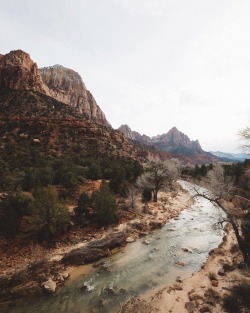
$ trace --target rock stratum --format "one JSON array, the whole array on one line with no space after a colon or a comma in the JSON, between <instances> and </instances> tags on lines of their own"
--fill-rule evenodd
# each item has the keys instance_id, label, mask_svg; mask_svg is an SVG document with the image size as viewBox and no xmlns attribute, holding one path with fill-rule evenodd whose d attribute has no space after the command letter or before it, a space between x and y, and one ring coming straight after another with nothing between
<instances>
[{"instance_id":1,"label":"rock stratum","mask_svg":"<svg viewBox=\"0 0 250 313\"><path fill-rule=\"evenodd\" d=\"M0 55L0 88L4 88L14 90L33 90L44 94L73 107L81 114L92 121L101 125L110 126L110 125L106 119L105 115L97 104L92 94L88 91L79 74L72 70L59 65L38 69L37 64L31 60L29 54L21 50L16 50L4 55Z\"/></svg>"},{"instance_id":2,"label":"rock stratum","mask_svg":"<svg viewBox=\"0 0 250 313\"><path fill-rule=\"evenodd\" d=\"M128 138L131 140L146 144L166 152L170 153L175 156L184 161L196 164L208 163L213 162L218 160L218 158L210 153L203 150L198 140L192 141L188 136L181 132L175 127L171 129L166 133L152 137L150 137L144 134L142 135L136 131L132 131L128 125L122 125L117 129L120 131Z\"/></svg>"}]
</instances>

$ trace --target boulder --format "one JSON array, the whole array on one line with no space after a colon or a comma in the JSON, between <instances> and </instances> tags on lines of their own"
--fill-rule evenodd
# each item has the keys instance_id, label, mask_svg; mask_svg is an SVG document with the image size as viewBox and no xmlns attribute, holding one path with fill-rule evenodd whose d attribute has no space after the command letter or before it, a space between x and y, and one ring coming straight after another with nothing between
<instances>
[{"instance_id":1,"label":"boulder","mask_svg":"<svg viewBox=\"0 0 250 313\"><path fill-rule=\"evenodd\" d=\"M129 243L136 241L135 240L135 239L131 237L127 237L126 242Z\"/></svg>"},{"instance_id":2,"label":"boulder","mask_svg":"<svg viewBox=\"0 0 250 313\"><path fill-rule=\"evenodd\" d=\"M211 283L213 287L218 287L219 282L216 280L211 280Z\"/></svg>"},{"instance_id":3,"label":"boulder","mask_svg":"<svg viewBox=\"0 0 250 313\"><path fill-rule=\"evenodd\" d=\"M186 302L185 305L185 307L188 312L189 313L193 313L195 309L195 305L194 302L190 301L191 302Z\"/></svg>"},{"instance_id":4,"label":"boulder","mask_svg":"<svg viewBox=\"0 0 250 313\"><path fill-rule=\"evenodd\" d=\"M42 284L43 287L45 291L52 294L55 293L56 289L57 286L55 281L53 281L50 277L47 281Z\"/></svg>"},{"instance_id":5,"label":"boulder","mask_svg":"<svg viewBox=\"0 0 250 313\"><path fill-rule=\"evenodd\" d=\"M115 233L108 235L104 238L90 243L86 246L72 251L65 255L62 260L63 263L70 264L79 265L93 262L98 260L109 255L111 249L121 246L125 245L127 236L127 232L121 232L119 233Z\"/></svg>"},{"instance_id":6,"label":"boulder","mask_svg":"<svg viewBox=\"0 0 250 313\"><path fill-rule=\"evenodd\" d=\"M218 275L223 276L225 276L225 270L223 269L219 269L218 271Z\"/></svg>"}]
</instances>

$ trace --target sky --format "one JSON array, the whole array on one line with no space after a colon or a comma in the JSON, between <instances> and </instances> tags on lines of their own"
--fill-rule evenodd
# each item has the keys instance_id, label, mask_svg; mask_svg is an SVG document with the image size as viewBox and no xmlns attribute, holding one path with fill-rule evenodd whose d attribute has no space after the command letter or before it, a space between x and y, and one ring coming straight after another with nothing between
<instances>
[{"instance_id":1,"label":"sky","mask_svg":"<svg viewBox=\"0 0 250 313\"><path fill-rule=\"evenodd\" d=\"M31 58L41 67L59 64L77 71L114 128L118 128L122 124L128 124L132 130L151 136L168 132L174 126L194 140L198 139L202 147L206 151L241 152L240 148L239 131L250 124L250 0L14 0L10 1L0 0L0 53L5 54L12 50L21 49L30 54Z\"/></svg>"}]
</instances>

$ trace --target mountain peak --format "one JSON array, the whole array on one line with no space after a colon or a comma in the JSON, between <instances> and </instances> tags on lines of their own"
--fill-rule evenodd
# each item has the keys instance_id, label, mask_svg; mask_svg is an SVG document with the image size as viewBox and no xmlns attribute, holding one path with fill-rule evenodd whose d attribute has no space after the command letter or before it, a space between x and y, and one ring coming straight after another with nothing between
<instances>
[{"instance_id":1,"label":"mountain peak","mask_svg":"<svg viewBox=\"0 0 250 313\"><path fill-rule=\"evenodd\" d=\"M1 56L0 61L0 86L7 89L18 90L34 90L39 92L46 93L46 87L43 83L42 78L38 70L37 64L32 61L28 53L21 50L14 50L6 54Z\"/></svg>"},{"instance_id":2,"label":"mountain peak","mask_svg":"<svg viewBox=\"0 0 250 313\"><path fill-rule=\"evenodd\" d=\"M30 58L29 54L21 50L13 50L7 54L0 56L0 88L16 90L33 90L47 95L57 100L73 107L81 114L93 121L101 125L110 126L105 116L92 95L87 89L80 75L76 72L61 65L57 64L53 66L38 69L37 64Z\"/></svg>"}]
</instances>

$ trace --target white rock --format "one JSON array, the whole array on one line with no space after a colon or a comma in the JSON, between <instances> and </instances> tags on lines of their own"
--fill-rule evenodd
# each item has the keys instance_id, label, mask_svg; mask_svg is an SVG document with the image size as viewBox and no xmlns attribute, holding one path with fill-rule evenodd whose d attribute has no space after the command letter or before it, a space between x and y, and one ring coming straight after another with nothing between
<instances>
[{"instance_id":1,"label":"white rock","mask_svg":"<svg viewBox=\"0 0 250 313\"><path fill-rule=\"evenodd\" d=\"M126 242L129 243L136 241L135 240L135 239L131 237L127 237Z\"/></svg>"},{"instance_id":2,"label":"white rock","mask_svg":"<svg viewBox=\"0 0 250 313\"><path fill-rule=\"evenodd\" d=\"M42 284L44 289L48 292L51 293L55 293L56 287L56 282L54 282L50 277L47 281Z\"/></svg>"}]
</instances>

